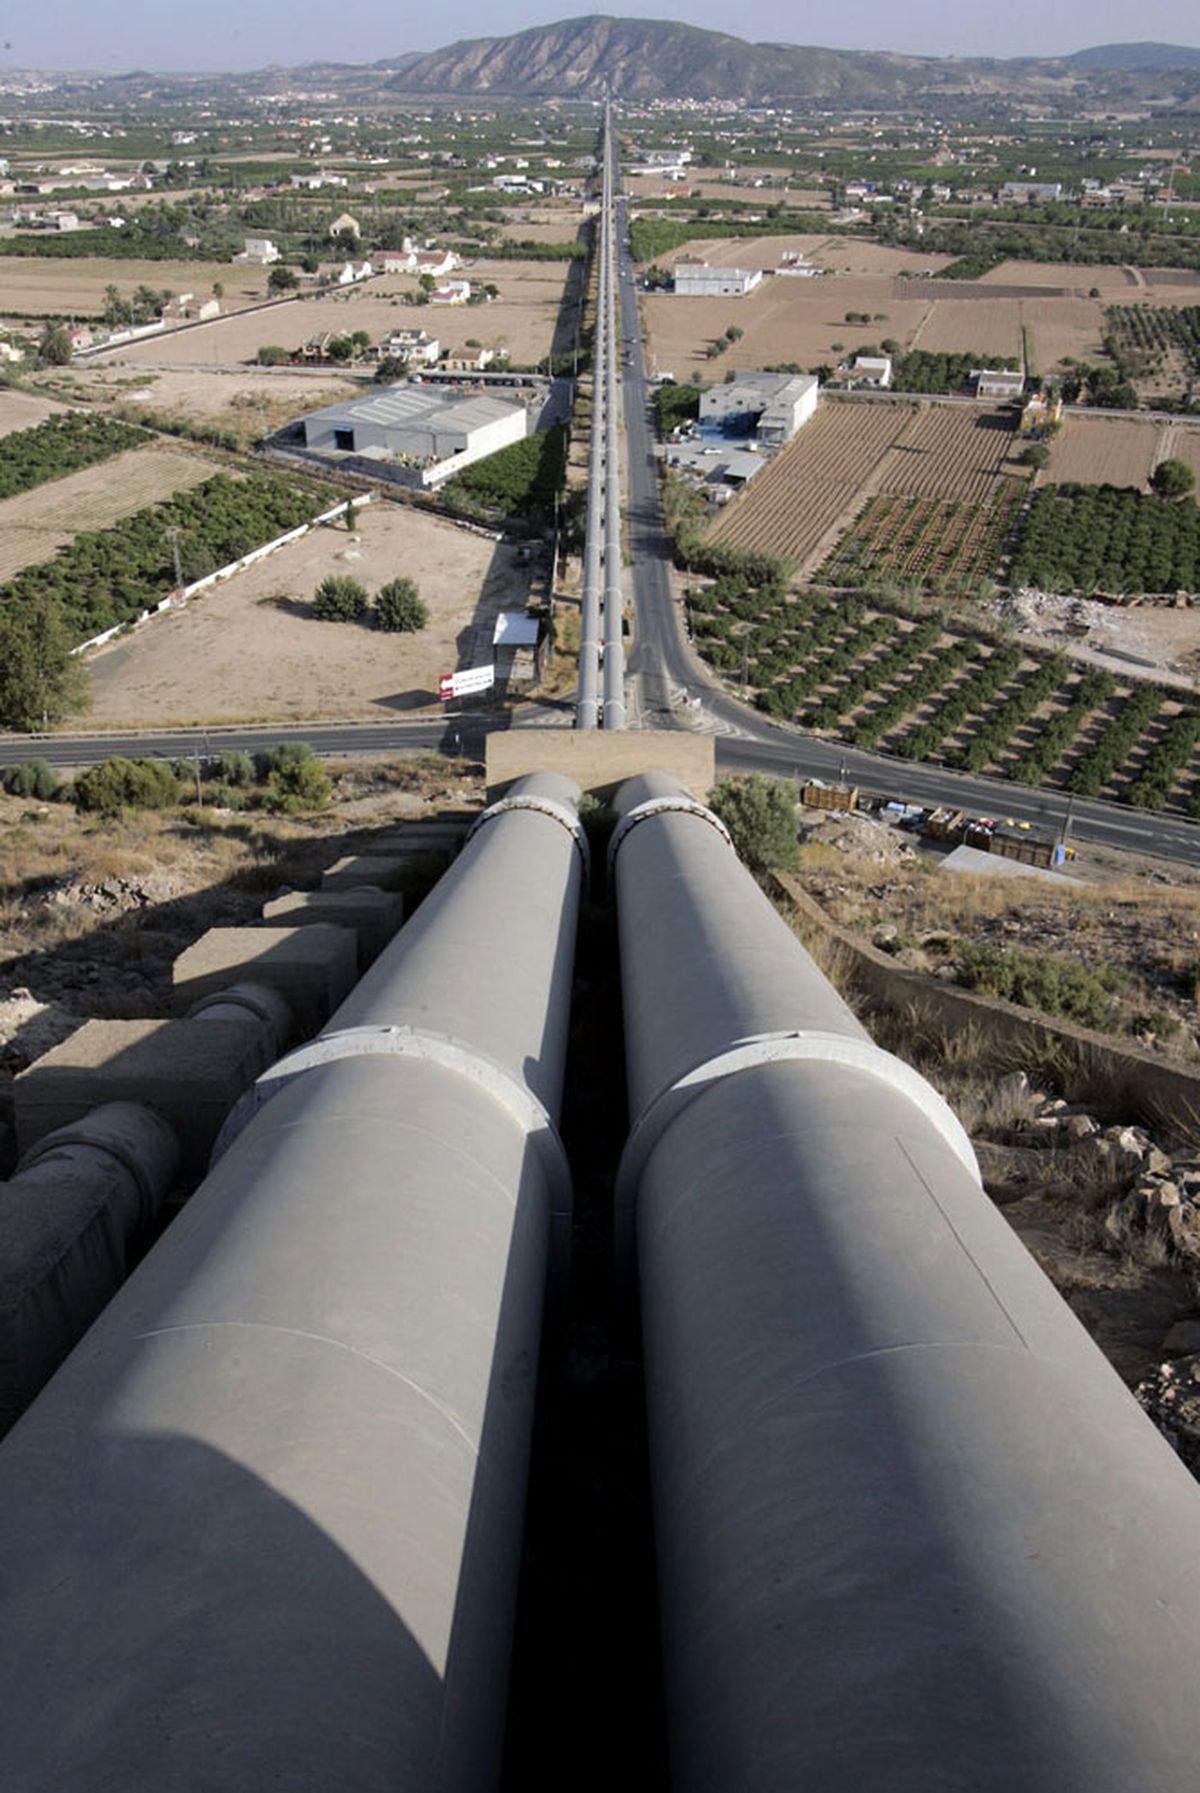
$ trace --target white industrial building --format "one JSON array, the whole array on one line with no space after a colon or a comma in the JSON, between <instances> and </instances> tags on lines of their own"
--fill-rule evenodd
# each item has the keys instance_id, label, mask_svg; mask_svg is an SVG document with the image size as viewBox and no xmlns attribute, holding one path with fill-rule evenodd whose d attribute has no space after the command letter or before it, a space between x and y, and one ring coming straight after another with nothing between
<instances>
[{"instance_id":1,"label":"white industrial building","mask_svg":"<svg viewBox=\"0 0 1200 1793\"><path fill-rule=\"evenodd\" d=\"M718 268L696 261L682 260L674 268L674 290L677 295L731 297L743 296L758 285L763 277L762 269Z\"/></svg>"},{"instance_id":2,"label":"white industrial building","mask_svg":"<svg viewBox=\"0 0 1200 1793\"><path fill-rule=\"evenodd\" d=\"M525 405L490 396L450 396L438 387L400 384L360 398L341 401L310 414L303 421L306 448L316 452L350 455L382 464L390 463L418 471L421 485L434 486L462 468L528 435L528 414Z\"/></svg>"},{"instance_id":3,"label":"white industrial building","mask_svg":"<svg viewBox=\"0 0 1200 1793\"><path fill-rule=\"evenodd\" d=\"M699 416L701 432L707 434L717 429L726 436L753 437L766 448L778 447L791 438L816 411L819 394L819 381L816 375L795 375L748 372L701 394Z\"/></svg>"}]
</instances>

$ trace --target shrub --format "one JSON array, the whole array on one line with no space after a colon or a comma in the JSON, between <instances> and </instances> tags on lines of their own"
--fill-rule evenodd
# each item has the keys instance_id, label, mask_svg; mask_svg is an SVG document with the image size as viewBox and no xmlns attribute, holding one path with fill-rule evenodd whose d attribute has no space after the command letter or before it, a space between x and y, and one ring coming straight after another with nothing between
<instances>
[{"instance_id":1,"label":"shrub","mask_svg":"<svg viewBox=\"0 0 1200 1793\"><path fill-rule=\"evenodd\" d=\"M388 582L376 592L374 608L375 623L378 628L390 632L414 632L424 628L429 619L428 608L421 598L414 582L409 577L399 577Z\"/></svg>"},{"instance_id":2,"label":"shrub","mask_svg":"<svg viewBox=\"0 0 1200 1793\"><path fill-rule=\"evenodd\" d=\"M791 783L754 774L746 778L728 778L720 780L711 792L710 807L728 829L736 851L748 869L756 873L793 866L796 858L796 796Z\"/></svg>"},{"instance_id":3,"label":"shrub","mask_svg":"<svg viewBox=\"0 0 1200 1793\"><path fill-rule=\"evenodd\" d=\"M32 797L42 801L52 800L58 796L62 788L58 776L44 759L34 758L5 768L0 777L4 790L10 794L22 797Z\"/></svg>"},{"instance_id":4,"label":"shrub","mask_svg":"<svg viewBox=\"0 0 1200 1793\"><path fill-rule=\"evenodd\" d=\"M113 757L78 774L74 782L74 803L80 811L113 815L124 808L163 808L178 803L180 795L179 781L167 766L152 760L131 761L121 757Z\"/></svg>"},{"instance_id":5,"label":"shrub","mask_svg":"<svg viewBox=\"0 0 1200 1793\"><path fill-rule=\"evenodd\" d=\"M266 807L280 813L298 813L327 807L332 797L332 781L325 767L310 751L307 757L287 759L270 773L265 799Z\"/></svg>"},{"instance_id":6,"label":"shrub","mask_svg":"<svg viewBox=\"0 0 1200 1793\"><path fill-rule=\"evenodd\" d=\"M255 781L255 770L254 763L250 755L244 752L227 752L220 755L217 767L217 775L219 782L230 787L241 788L253 785Z\"/></svg>"},{"instance_id":7,"label":"shrub","mask_svg":"<svg viewBox=\"0 0 1200 1793\"><path fill-rule=\"evenodd\" d=\"M312 607L314 616L321 620L338 621L360 621L368 608L368 595L361 583L351 577L340 575L328 575L317 588Z\"/></svg>"}]
</instances>

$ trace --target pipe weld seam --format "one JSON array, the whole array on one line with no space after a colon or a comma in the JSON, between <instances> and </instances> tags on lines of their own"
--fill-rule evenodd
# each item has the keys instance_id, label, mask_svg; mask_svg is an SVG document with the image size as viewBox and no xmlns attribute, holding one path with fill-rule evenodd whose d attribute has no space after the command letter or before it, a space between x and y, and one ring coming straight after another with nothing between
<instances>
[{"instance_id":1,"label":"pipe weld seam","mask_svg":"<svg viewBox=\"0 0 1200 1793\"><path fill-rule=\"evenodd\" d=\"M610 841L608 852L608 874L612 876L618 851L630 831L641 823L658 815L676 812L696 816L706 822L733 848L732 839L724 823L708 808L693 798L683 795L652 798L632 809L616 827Z\"/></svg>"},{"instance_id":2,"label":"pipe weld seam","mask_svg":"<svg viewBox=\"0 0 1200 1793\"><path fill-rule=\"evenodd\" d=\"M239 1099L224 1122L213 1149L209 1168L217 1163L244 1128L269 1101L305 1073L339 1061L364 1057L395 1056L431 1063L461 1076L504 1110L515 1120L540 1154L551 1190L551 1210L554 1215L571 1213L572 1183L566 1152L552 1117L529 1087L473 1045L444 1034L402 1025L364 1025L318 1036L270 1066Z\"/></svg>"},{"instance_id":3,"label":"pipe weld seam","mask_svg":"<svg viewBox=\"0 0 1200 1793\"><path fill-rule=\"evenodd\" d=\"M775 1063L815 1062L861 1072L885 1082L913 1104L978 1183L980 1179L977 1161L968 1136L948 1104L917 1071L870 1041L826 1032L797 1030L768 1033L744 1039L688 1070L653 1098L633 1125L618 1167L615 1192L616 1206L633 1205L646 1164L665 1133L696 1098L729 1076Z\"/></svg>"},{"instance_id":4,"label":"pipe weld seam","mask_svg":"<svg viewBox=\"0 0 1200 1793\"><path fill-rule=\"evenodd\" d=\"M570 834L581 857L585 877L590 874L590 852L586 834L576 812L567 805L547 797L529 794L506 797L489 806L474 822L468 832L464 845L469 843L488 822L505 813L524 810L543 814L555 821Z\"/></svg>"}]
</instances>

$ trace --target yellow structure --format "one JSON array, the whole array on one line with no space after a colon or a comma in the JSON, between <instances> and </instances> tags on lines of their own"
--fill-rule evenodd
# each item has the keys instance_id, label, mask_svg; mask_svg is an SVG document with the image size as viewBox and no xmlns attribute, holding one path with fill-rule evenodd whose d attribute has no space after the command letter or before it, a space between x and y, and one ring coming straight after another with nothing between
<instances>
[{"instance_id":1,"label":"yellow structure","mask_svg":"<svg viewBox=\"0 0 1200 1793\"><path fill-rule=\"evenodd\" d=\"M1031 396L1024 405L1021 416L1020 429L1021 436L1038 436L1060 423L1062 414L1062 397L1057 392L1052 396L1043 390Z\"/></svg>"}]
</instances>

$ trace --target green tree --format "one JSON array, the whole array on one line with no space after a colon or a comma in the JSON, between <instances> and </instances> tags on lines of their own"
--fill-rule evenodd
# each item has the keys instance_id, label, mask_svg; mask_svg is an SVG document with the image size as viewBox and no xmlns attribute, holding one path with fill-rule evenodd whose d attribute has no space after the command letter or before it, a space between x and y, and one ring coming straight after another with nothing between
<instances>
[{"instance_id":1,"label":"green tree","mask_svg":"<svg viewBox=\"0 0 1200 1793\"><path fill-rule=\"evenodd\" d=\"M346 336L339 336L331 339L327 346L326 352L329 359L337 361L350 361L354 356L354 346L351 339Z\"/></svg>"},{"instance_id":2,"label":"green tree","mask_svg":"<svg viewBox=\"0 0 1200 1793\"><path fill-rule=\"evenodd\" d=\"M38 358L42 364L50 366L62 366L69 365L72 358L72 347L68 331L62 323L47 322L42 331L38 346Z\"/></svg>"},{"instance_id":3,"label":"green tree","mask_svg":"<svg viewBox=\"0 0 1200 1793\"><path fill-rule=\"evenodd\" d=\"M313 599L313 613L319 620L342 621L357 621L362 619L368 607L368 595L361 583L351 577L340 575L328 575L319 585Z\"/></svg>"},{"instance_id":4,"label":"green tree","mask_svg":"<svg viewBox=\"0 0 1200 1793\"><path fill-rule=\"evenodd\" d=\"M295 290L299 285L299 277L294 270L284 265L280 264L272 267L268 276L268 291L272 294L279 294Z\"/></svg>"},{"instance_id":5,"label":"green tree","mask_svg":"<svg viewBox=\"0 0 1200 1793\"><path fill-rule=\"evenodd\" d=\"M292 356L287 349L279 345L263 345L258 349L256 357L259 366L277 366L289 364Z\"/></svg>"},{"instance_id":6,"label":"green tree","mask_svg":"<svg viewBox=\"0 0 1200 1793\"><path fill-rule=\"evenodd\" d=\"M743 862L752 872L760 873L773 869L785 869L795 864L796 856L795 790L789 781L772 779L754 774L745 778L724 778L714 787L710 799L710 807L728 829L735 848Z\"/></svg>"},{"instance_id":7,"label":"green tree","mask_svg":"<svg viewBox=\"0 0 1200 1793\"><path fill-rule=\"evenodd\" d=\"M1161 497L1174 500L1179 499L1191 493L1195 486L1195 473L1189 464L1179 458L1168 458L1157 466L1151 476L1150 483L1154 491Z\"/></svg>"},{"instance_id":8,"label":"green tree","mask_svg":"<svg viewBox=\"0 0 1200 1793\"><path fill-rule=\"evenodd\" d=\"M80 663L70 654L70 637L59 607L46 597L26 604L6 606L0 621L0 725L23 729L41 728L74 710L83 708L86 701L86 676Z\"/></svg>"},{"instance_id":9,"label":"green tree","mask_svg":"<svg viewBox=\"0 0 1200 1793\"><path fill-rule=\"evenodd\" d=\"M1042 443L1032 443L1023 449L1019 457L1022 464L1038 469L1043 469L1049 465L1051 456L1049 447Z\"/></svg>"},{"instance_id":10,"label":"green tree","mask_svg":"<svg viewBox=\"0 0 1200 1793\"><path fill-rule=\"evenodd\" d=\"M378 628L390 632L414 632L424 628L429 619L429 611L412 579L401 576L390 581L380 588L375 597L375 623Z\"/></svg>"}]
</instances>

